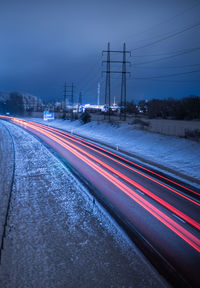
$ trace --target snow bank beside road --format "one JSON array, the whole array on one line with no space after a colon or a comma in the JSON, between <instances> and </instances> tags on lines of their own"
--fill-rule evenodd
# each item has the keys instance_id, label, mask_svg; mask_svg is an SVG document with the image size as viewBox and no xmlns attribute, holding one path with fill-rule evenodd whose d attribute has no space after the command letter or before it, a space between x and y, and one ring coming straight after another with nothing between
<instances>
[{"instance_id":1,"label":"snow bank beside road","mask_svg":"<svg viewBox=\"0 0 200 288\"><path fill-rule=\"evenodd\" d=\"M93 199L87 191L65 167L35 138L23 130L9 123L5 123L13 136L15 147L16 163L13 196L11 203L11 211L8 224L7 234L0 273L0 286L5 288L22 287L60 288L69 287L165 287L165 283L118 227L98 205L93 206Z\"/></svg>"},{"instance_id":2,"label":"snow bank beside road","mask_svg":"<svg viewBox=\"0 0 200 288\"><path fill-rule=\"evenodd\" d=\"M14 151L11 137L5 127L0 120L0 239L2 239L6 217L7 210L9 207L9 200L10 194L12 187L13 176L14 166Z\"/></svg>"},{"instance_id":3,"label":"snow bank beside road","mask_svg":"<svg viewBox=\"0 0 200 288\"><path fill-rule=\"evenodd\" d=\"M120 148L128 152L133 153L146 159L160 164L200 180L200 143L185 139L171 136L167 136L142 130L135 129L135 126L126 124L121 124L120 127L111 126L110 124L106 123L91 122L82 126L79 121L72 122L68 120L56 120L48 123L48 122L36 118L30 120L46 124L82 135L95 140L99 140L103 142Z\"/></svg>"}]
</instances>

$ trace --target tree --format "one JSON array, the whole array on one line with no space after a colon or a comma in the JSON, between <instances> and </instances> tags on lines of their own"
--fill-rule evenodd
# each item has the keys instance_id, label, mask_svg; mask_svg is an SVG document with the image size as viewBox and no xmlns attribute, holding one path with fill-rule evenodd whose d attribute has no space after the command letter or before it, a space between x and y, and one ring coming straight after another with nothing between
<instances>
[{"instance_id":1,"label":"tree","mask_svg":"<svg viewBox=\"0 0 200 288\"><path fill-rule=\"evenodd\" d=\"M132 114L136 114L138 111L136 105L133 101L128 102L126 103L126 107L127 113Z\"/></svg>"},{"instance_id":2,"label":"tree","mask_svg":"<svg viewBox=\"0 0 200 288\"><path fill-rule=\"evenodd\" d=\"M85 124L91 121L91 115L86 111L83 113L82 114L80 117L80 120L82 124Z\"/></svg>"},{"instance_id":3,"label":"tree","mask_svg":"<svg viewBox=\"0 0 200 288\"><path fill-rule=\"evenodd\" d=\"M6 102L6 107L7 112L10 112L12 114L23 114L24 110L24 107L23 98L22 94L16 92L12 92L10 95L10 97Z\"/></svg>"},{"instance_id":4,"label":"tree","mask_svg":"<svg viewBox=\"0 0 200 288\"><path fill-rule=\"evenodd\" d=\"M153 118L160 117L165 119L170 118L179 120L183 120L200 119L200 97L192 95L188 97L177 100L173 99L167 99L163 100L157 99L150 100L148 103L148 114L149 118Z\"/></svg>"},{"instance_id":5,"label":"tree","mask_svg":"<svg viewBox=\"0 0 200 288\"><path fill-rule=\"evenodd\" d=\"M143 112L144 113L146 113L148 110L147 105L148 101L146 100L140 100L138 104L138 106L139 110Z\"/></svg>"}]
</instances>

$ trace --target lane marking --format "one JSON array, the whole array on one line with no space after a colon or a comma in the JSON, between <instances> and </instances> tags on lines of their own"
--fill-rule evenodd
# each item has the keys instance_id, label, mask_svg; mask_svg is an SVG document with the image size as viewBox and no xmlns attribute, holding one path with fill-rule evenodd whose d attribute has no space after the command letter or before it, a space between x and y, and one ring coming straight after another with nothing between
<instances>
[{"instance_id":1,"label":"lane marking","mask_svg":"<svg viewBox=\"0 0 200 288\"><path fill-rule=\"evenodd\" d=\"M183 219L176 215L176 214L173 213L171 214L183 223L186 223Z\"/></svg>"}]
</instances>

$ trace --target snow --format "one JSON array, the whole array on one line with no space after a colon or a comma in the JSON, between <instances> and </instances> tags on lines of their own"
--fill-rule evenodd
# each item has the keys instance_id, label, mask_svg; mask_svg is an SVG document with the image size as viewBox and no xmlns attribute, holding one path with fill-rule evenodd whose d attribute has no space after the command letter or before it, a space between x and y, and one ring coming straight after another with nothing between
<instances>
[{"instance_id":1,"label":"snow","mask_svg":"<svg viewBox=\"0 0 200 288\"><path fill-rule=\"evenodd\" d=\"M5 223L5 217L8 205L9 198L12 185L14 164L14 153L12 144L12 140L9 134L4 125L0 123L0 200L1 198L0 205L0 223ZM3 225L0 225L0 239L2 239L3 231ZM6 151L7 153L4 152Z\"/></svg>"},{"instance_id":2,"label":"snow","mask_svg":"<svg viewBox=\"0 0 200 288\"><path fill-rule=\"evenodd\" d=\"M15 175L7 233L0 272L0 286L5 288L18 287L40 287L44 288L63 287L163 287L168 286L113 220L98 203L93 204L93 198L89 192L58 159L54 156L34 137L20 128L8 123L4 123L12 135L15 149Z\"/></svg>"},{"instance_id":3,"label":"snow","mask_svg":"<svg viewBox=\"0 0 200 288\"><path fill-rule=\"evenodd\" d=\"M84 125L81 125L80 121L73 121L57 119L51 122L44 121L41 119L36 118L31 120L69 131L72 133L91 138L91 139L100 141L113 146L116 150L118 148L120 149L144 158L150 161L152 161L179 172L187 177L188 175L200 181L200 143L186 139L180 138L173 136L168 136L137 129L136 125L121 124L115 126L108 123L102 123L93 121Z\"/></svg>"}]
</instances>

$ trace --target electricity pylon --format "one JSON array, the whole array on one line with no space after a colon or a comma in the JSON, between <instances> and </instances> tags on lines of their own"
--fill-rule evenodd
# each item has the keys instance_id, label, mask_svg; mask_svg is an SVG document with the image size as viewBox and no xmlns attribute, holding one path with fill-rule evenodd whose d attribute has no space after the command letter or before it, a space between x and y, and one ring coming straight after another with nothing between
<instances>
[{"instance_id":1,"label":"electricity pylon","mask_svg":"<svg viewBox=\"0 0 200 288\"><path fill-rule=\"evenodd\" d=\"M124 50L110 50L110 43L108 43L107 50L102 50L102 55L104 55L104 53L107 53L107 60L102 61L102 64L106 63L106 71L101 72L106 73L106 77L105 96L105 105L108 105L109 122L110 120L110 114L111 96L110 77L111 73L117 73L122 75L121 86L121 92L120 115L120 119L122 119L122 114L124 114L124 120L126 120L126 75L131 73L126 71L126 65L131 63L130 61L126 61L126 56L127 52L131 57L131 53L130 51L126 51L126 46L124 42L123 49ZM122 53L123 57L122 61L120 60L111 60L110 57L111 53ZM123 64L122 65L122 70L112 70L110 69L111 63Z\"/></svg>"}]
</instances>

